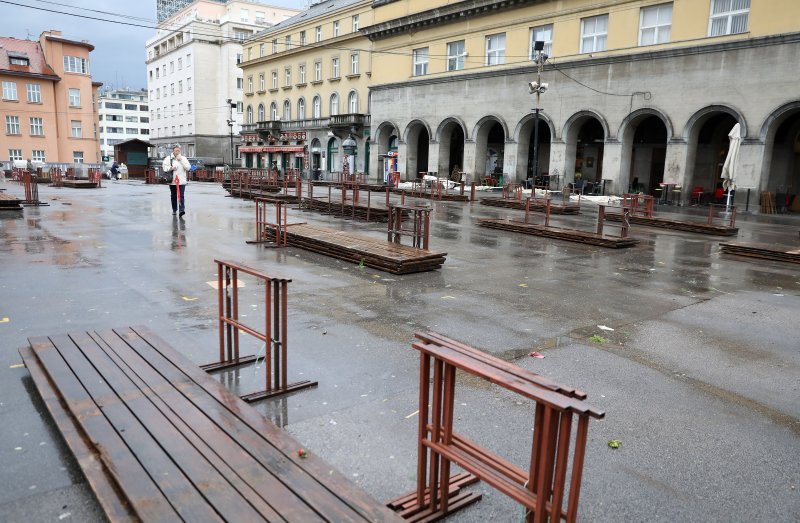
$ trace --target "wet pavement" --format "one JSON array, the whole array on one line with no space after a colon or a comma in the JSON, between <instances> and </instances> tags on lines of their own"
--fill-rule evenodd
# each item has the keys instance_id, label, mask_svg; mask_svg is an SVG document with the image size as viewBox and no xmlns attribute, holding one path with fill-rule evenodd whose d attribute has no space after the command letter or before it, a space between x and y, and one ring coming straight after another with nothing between
<instances>
[{"instance_id":1,"label":"wet pavement","mask_svg":"<svg viewBox=\"0 0 800 523\"><path fill-rule=\"evenodd\" d=\"M102 520L102 515L80 471L50 419L17 353L28 337L76 330L145 324L197 363L211 361L216 353L216 291L207 283L216 279L215 259L229 260L293 279L289 287L289 379L317 379L319 387L254 406L378 499L387 500L411 490L415 481L419 358L411 346L415 330L431 329L588 392L591 405L606 411L606 420L590 424L580 512L583 521L800 521L800 266L720 255L717 246L724 238L633 226L630 234L642 240L638 247L618 251L479 228L474 224L479 217L522 217L522 212L461 203L433 203L431 248L449 253L444 267L436 272L396 276L292 248L277 251L244 243L254 236L254 203L230 198L217 184L189 184L185 221L172 217L167 187L117 180L96 191L40 186L40 198L51 205L0 215L0 517L5 521ZM523 467L529 460L532 420L531 402L463 376L456 397L457 430ZM739 215L737 241L800 246L800 217ZM477 485L485 498L451 519L458 521L520 521L522 509L484 484ZM385 238L384 225L349 221L290 210L291 219ZM257 390L263 378L263 366L216 374L225 385L243 394ZM245 282L240 305L254 320L263 308L258 288ZM581 217L553 216L551 224L594 229L594 211L587 205ZM704 209L664 207L657 211L701 219ZM22 186L0 181L10 194L23 196ZM259 345L243 338L243 353L258 352ZM623 442L616 451L606 445L611 438ZM528 357L535 349L544 359Z\"/></svg>"}]
</instances>

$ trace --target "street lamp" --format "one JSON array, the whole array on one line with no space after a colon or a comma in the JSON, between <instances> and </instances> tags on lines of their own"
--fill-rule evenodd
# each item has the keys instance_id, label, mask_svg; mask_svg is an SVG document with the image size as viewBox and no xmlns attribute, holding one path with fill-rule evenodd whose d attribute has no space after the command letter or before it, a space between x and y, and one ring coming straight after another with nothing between
<instances>
[{"instance_id":1,"label":"street lamp","mask_svg":"<svg viewBox=\"0 0 800 523\"><path fill-rule=\"evenodd\" d=\"M229 107L229 119L226 121L229 127L230 145L230 163L231 167L234 167L234 156L233 133L233 127L235 122L233 118L233 109L237 107L237 104L230 99L227 99L226 101Z\"/></svg>"},{"instance_id":2,"label":"street lamp","mask_svg":"<svg viewBox=\"0 0 800 523\"><path fill-rule=\"evenodd\" d=\"M540 102L540 96L548 90L548 83L541 83L541 75L544 64L548 58L547 54L543 52L545 41L534 41L534 60L537 65L537 80L529 83L529 92L536 95L536 106L534 110L534 162L533 183L535 184L539 176L539 161L538 157L539 149L539 124Z\"/></svg>"},{"instance_id":3,"label":"street lamp","mask_svg":"<svg viewBox=\"0 0 800 523\"><path fill-rule=\"evenodd\" d=\"M349 164L348 159L350 156L354 156L357 148L357 144L352 135L348 135L348 136L342 143L342 147L344 155L342 170L345 177L349 174ZM355 173L355 168L353 170Z\"/></svg>"}]
</instances>

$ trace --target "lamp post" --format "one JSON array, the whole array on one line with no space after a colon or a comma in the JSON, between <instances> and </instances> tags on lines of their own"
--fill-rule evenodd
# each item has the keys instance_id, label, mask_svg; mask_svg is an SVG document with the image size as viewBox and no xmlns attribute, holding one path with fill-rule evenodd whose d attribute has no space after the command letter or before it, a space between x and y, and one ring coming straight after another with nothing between
<instances>
[{"instance_id":1,"label":"lamp post","mask_svg":"<svg viewBox=\"0 0 800 523\"><path fill-rule=\"evenodd\" d=\"M541 75L544 63L549 56L543 52L545 41L534 41L534 49L535 55L534 60L537 65L537 81L529 83L529 92L536 95L536 106L534 109L534 161L533 184L535 184L539 176L539 124L540 102L540 96L548 89L548 83L541 83Z\"/></svg>"},{"instance_id":2,"label":"lamp post","mask_svg":"<svg viewBox=\"0 0 800 523\"><path fill-rule=\"evenodd\" d=\"M237 107L237 104L230 99L226 99L229 109L229 119L226 121L229 127L230 145L230 163L231 167L234 167L234 156L233 133L233 127L235 122L233 118L233 109Z\"/></svg>"},{"instance_id":3,"label":"lamp post","mask_svg":"<svg viewBox=\"0 0 800 523\"><path fill-rule=\"evenodd\" d=\"M352 135L348 135L348 136L342 143L342 147L344 154L343 164L342 168L343 172L343 177L347 177L349 174L349 165L348 158L356 154L357 144ZM347 167L348 171L344 172ZM355 172L355 167L352 171Z\"/></svg>"}]
</instances>

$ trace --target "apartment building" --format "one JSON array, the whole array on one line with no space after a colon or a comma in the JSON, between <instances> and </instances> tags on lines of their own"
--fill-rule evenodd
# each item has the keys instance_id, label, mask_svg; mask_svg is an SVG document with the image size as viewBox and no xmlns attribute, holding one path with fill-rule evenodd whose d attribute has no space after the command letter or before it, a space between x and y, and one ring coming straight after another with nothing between
<instances>
[{"instance_id":1,"label":"apartment building","mask_svg":"<svg viewBox=\"0 0 800 523\"><path fill-rule=\"evenodd\" d=\"M114 146L124 141L136 138L145 141L149 141L150 115L147 90L115 89L101 91L98 98L99 128L101 156L106 161L114 161Z\"/></svg>"},{"instance_id":2,"label":"apartment building","mask_svg":"<svg viewBox=\"0 0 800 523\"><path fill-rule=\"evenodd\" d=\"M800 3L788 0L752 3L748 0L614 0L522 0L512 3L500 0L410 2L374 0L372 24L360 30L372 42L371 133L377 152L371 159L377 171L379 155L395 147L400 169L408 179L423 171L449 172L458 166L476 180L490 173L501 174L506 181L522 181L534 177L533 152L538 149L540 170L561 183L572 182L578 174L609 192L642 191L656 195L665 182L686 202L691 188L714 191L728 147L728 132L738 122L744 135L736 200L743 204L747 189L778 191L800 187L800 104L795 58L800 55ZM539 148L534 147L534 98L528 84L537 79L539 53L546 53L541 80L550 86L540 99Z\"/></svg>"},{"instance_id":3,"label":"apartment building","mask_svg":"<svg viewBox=\"0 0 800 523\"><path fill-rule=\"evenodd\" d=\"M245 122L241 132L242 150L245 165L255 167L276 166L283 171L293 167L308 175L320 171L328 173L341 171L345 149L343 144L355 146L354 154L347 155L349 171L369 171L370 153L369 87L372 74L370 43L360 31L364 26L372 23L372 0L329 0L313 5L301 13L260 32L245 42L243 63Z\"/></svg>"},{"instance_id":4,"label":"apartment building","mask_svg":"<svg viewBox=\"0 0 800 523\"><path fill-rule=\"evenodd\" d=\"M146 42L150 133L150 142L155 145L160 156L165 155L173 143L181 145L186 155L203 158L210 164L232 163L238 155L231 147L231 137L239 134L242 117L243 78L237 63L242 62L242 43L256 32L296 14L297 10L276 7L258 2L244 0L228 1L196 0L191 2L169 2L162 14L169 12L174 13L158 23L156 36Z\"/></svg>"},{"instance_id":5,"label":"apartment building","mask_svg":"<svg viewBox=\"0 0 800 523\"><path fill-rule=\"evenodd\" d=\"M31 160L35 162L68 163L94 163L100 160L97 130L98 115L95 103L98 89L102 84L91 80L89 53L95 48L87 42L64 39L59 31L42 32L37 41L0 37L0 83L3 87L0 102L0 120L4 125L0 154L11 160Z\"/></svg>"}]
</instances>

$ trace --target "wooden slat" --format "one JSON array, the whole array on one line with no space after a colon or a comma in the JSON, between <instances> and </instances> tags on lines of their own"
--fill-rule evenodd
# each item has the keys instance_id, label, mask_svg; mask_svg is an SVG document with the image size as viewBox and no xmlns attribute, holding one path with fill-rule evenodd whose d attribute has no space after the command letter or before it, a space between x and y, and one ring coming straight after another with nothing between
<instances>
[{"instance_id":1,"label":"wooden slat","mask_svg":"<svg viewBox=\"0 0 800 523\"><path fill-rule=\"evenodd\" d=\"M650 217L631 215L628 222L632 224L663 228L703 234L729 236L738 235L738 227L729 227L725 225L710 224L701 222L696 222L681 220L674 220L661 217ZM605 215L606 220L619 222L623 221L620 213L607 212Z\"/></svg>"},{"instance_id":2,"label":"wooden slat","mask_svg":"<svg viewBox=\"0 0 800 523\"><path fill-rule=\"evenodd\" d=\"M526 204L525 200L519 200L504 198L485 197L480 199L481 205L520 210L525 210ZM551 202L550 214L570 214L568 215L580 214L580 204L572 202L559 204ZM546 212L546 204L537 200L532 200L530 206L530 211Z\"/></svg>"},{"instance_id":3,"label":"wooden slat","mask_svg":"<svg viewBox=\"0 0 800 523\"><path fill-rule=\"evenodd\" d=\"M546 237L563 240L610 248L625 248L634 246L639 243L638 239L628 237L624 238L608 236L572 229L545 226L536 224L528 224L519 221L502 219L480 219L478 224L484 227L537 236Z\"/></svg>"},{"instance_id":4,"label":"wooden slat","mask_svg":"<svg viewBox=\"0 0 800 523\"><path fill-rule=\"evenodd\" d=\"M775 245L761 244L725 243L720 243L720 253L729 254L781 262L796 263L800 263L800 246L791 247Z\"/></svg>"}]
</instances>

